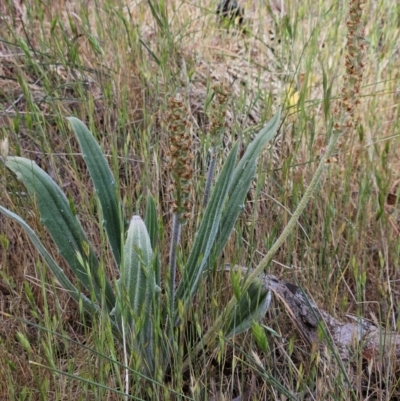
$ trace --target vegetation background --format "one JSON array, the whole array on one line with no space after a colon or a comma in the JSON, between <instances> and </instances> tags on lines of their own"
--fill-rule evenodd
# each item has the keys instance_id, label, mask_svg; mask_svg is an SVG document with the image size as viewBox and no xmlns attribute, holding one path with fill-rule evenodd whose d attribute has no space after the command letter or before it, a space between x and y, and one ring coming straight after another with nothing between
<instances>
[{"instance_id":1,"label":"vegetation background","mask_svg":"<svg viewBox=\"0 0 400 401\"><path fill-rule=\"evenodd\" d=\"M149 191L157 200L162 222L162 260L168 261L170 214L169 178L164 164L168 140L165 123L169 97L179 92L188 100L193 127L196 166L192 214L181 236L191 239L204 189L207 162L210 86L217 82L226 84L231 90L222 158L238 138L245 145L281 105L286 115L276 139L264 153L254 186L234 234L224 254L224 262L252 267L260 260L284 227L307 186L326 145L332 110L341 86L344 69L346 1L243 1L245 30L234 24L221 24L215 13L217 2L205 0L195 2L176 0L167 2L103 0L45 2L33 0L7 0L0 5L0 137L9 137L10 153L31 158L55 179L74 203L80 219L113 277L112 262L98 229L98 207L75 139L65 117L74 115L85 122L101 144L118 179L126 215L143 214L145 196ZM267 271L301 286L321 308L344 320L348 315L361 316L390 330L396 330L400 293L399 285L400 219L398 207L400 175L399 144L400 4L389 0L367 1L365 10L367 49L357 129L342 141L328 171L291 236L278 253ZM90 349L120 360L111 336L101 330L101 322L84 322L75 304L57 286L20 227L0 215L0 310L16 318L0 315L0 400L121 400L121 369ZM263 323L276 332L269 336L268 353L259 350L250 331L194 362L189 375L176 372L151 395L152 399L235 399L286 399L273 383L280 382L295 399L399 399L398 372L390 360L382 360L365 371L361 356L351 361L358 379L352 389L334 357L334 349L310 349L303 343L281 303L275 300ZM58 261L63 263L38 220L32 200L26 198L15 178L0 166L0 204L21 215L34 228ZM196 305L196 322L205 329L220 311L230 290L230 276L218 275L205 286ZM142 381L136 392L143 395L147 390Z\"/></svg>"}]
</instances>

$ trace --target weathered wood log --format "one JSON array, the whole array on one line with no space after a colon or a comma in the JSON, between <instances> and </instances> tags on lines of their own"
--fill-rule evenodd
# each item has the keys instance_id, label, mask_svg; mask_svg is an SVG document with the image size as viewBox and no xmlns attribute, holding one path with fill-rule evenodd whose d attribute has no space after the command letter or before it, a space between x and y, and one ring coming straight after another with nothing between
<instances>
[{"instance_id":1,"label":"weathered wood log","mask_svg":"<svg viewBox=\"0 0 400 401\"><path fill-rule=\"evenodd\" d=\"M348 322L342 322L321 309L316 305L303 289L287 281L268 274L263 274L258 277L263 281L264 287L272 292L283 304L291 319L304 339L310 346L319 344L318 332L319 328L325 331L335 346L342 362L346 364L357 355L361 355L370 372L374 367L375 372L380 371L386 366L391 366L396 372L400 367L400 333L388 331L369 322L365 319L348 316ZM236 266L233 269L240 269L245 273L249 272L248 268ZM224 269L229 270L229 264Z\"/></svg>"},{"instance_id":2,"label":"weathered wood log","mask_svg":"<svg viewBox=\"0 0 400 401\"><path fill-rule=\"evenodd\" d=\"M394 356L398 364L400 359L400 337L398 333L394 332L386 332L383 328L378 327L364 319L358 319L354 317L348 322L342 322L316 306L316 305L301 288L284 280L280 280L271 275L265 275L264 279L264 286L272 291L276 297L280 299L303 337L310 345L318 341L318 326L322 320L325 324L326 332L331 338L336 347L343 362L349 361L351 352L359 350L366 359L376 358L380 356L393 358Z\"/></svg>"}]
</instances>

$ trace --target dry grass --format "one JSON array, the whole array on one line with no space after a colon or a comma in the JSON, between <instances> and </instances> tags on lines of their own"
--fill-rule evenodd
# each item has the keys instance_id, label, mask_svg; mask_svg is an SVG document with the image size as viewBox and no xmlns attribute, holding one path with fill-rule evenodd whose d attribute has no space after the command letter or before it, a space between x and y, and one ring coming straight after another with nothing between
<instances>
[{"instance_id":1,"label":"dry grass","mask_svg":"<svg viewBox=\"0 0 400 401\"><path fill-rule=\"evenodd\" d=\"M287 222L310 181L320 155L324 150L330 119L329 102L334 102L342 82L346 8L343 1L243 1L249 34L221 29L214 13L216 2L168 2L169 25L157 24L147 1L121 2L116 0L51 2L46 6L33 0L13 1L0 5L0 135L9 136L10 153L32 158L61 185L76 206L81 221L105 261L110 277L116 277L112 261L98 232L97 207L78 147L63 117L74 115L86 122L105 150L119 182L126 215L144 211L142 197L148 190L158 199L164 232L162 256L167 259L170 220L164 156L167 140L163 122L168 96L181 92L188 96L194 128L197 182L192 193L201 195L205 177L207 114L205 106L212 83L221 81L231 87L232 95L224 144L227 150L238 137L245 143L281 104L287 113L277 138L264 155L251 196L235 233L224 253L224 261L251 266L258 262ZM400 300L399 276L400 222L398 206L399 134L400 8L388 0L367 3L366 11L368 49L357 128L351 137L344 138L333 163L295 230L276 255L269 272L301 285L317 304L337 316L361 315L395 331ZM94 334L102 331L100 322L83 322L76 307L53 281L20 228L0 215L0 310L71 338L76 344L15 319L0 316L0 400L122 399L121 395L52 373L49 369L31 364L29 360L121 390L120 369L78 345L84 343L109 356L117 355L111 338ZM176 399L171 389L185 392L195 399L229 399L246 392L256 399L284 399L264 376L271 375L299 399L351 399L350 389L330 349L325 352L305 348L280 305L274 304L264 322L284 337L271 337L269 354L258 351L250 333L199 361L181 389L177 377L147 396L151 399ZM15 179L0 166L0 204L24 217L63 264L37 218L33 202L25 197ZM387 361L385 377L370 378L369 399L399 399L398 376ZM206 327L211 324L229 287L229 281L210 283L208 290L217 301L211 304L200 298L197 319ZM190 239L198 218L195 204L191 219L182 236ZM367 395L360 381L354 390L359 400ZM354 357L354 373L361 372L362 360ZM252 350L260 356L264 369L258 369Z\"/></svg>"}]
</instances>

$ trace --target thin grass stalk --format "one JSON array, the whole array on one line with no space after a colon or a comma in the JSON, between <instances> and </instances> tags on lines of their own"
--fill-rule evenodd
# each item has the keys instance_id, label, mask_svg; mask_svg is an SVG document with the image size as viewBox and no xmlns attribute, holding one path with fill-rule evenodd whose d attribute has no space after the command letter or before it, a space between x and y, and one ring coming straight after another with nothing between
<instances>
[{"instance_id":1,"label":"thin grass stalk","mask_svg":"<svg viewBox=\"0 0 400 401\"><path fill-rule=\"evenodd\" d=\"M122 325L121 324L122 333L123 349L125 368L125 395L124 397L125 401L129 400L129 371L127 367L128 367L128 354L126 341L125 334L125 327L124 320L123 316L121 317Z\"/></svg>"}]
</instances>

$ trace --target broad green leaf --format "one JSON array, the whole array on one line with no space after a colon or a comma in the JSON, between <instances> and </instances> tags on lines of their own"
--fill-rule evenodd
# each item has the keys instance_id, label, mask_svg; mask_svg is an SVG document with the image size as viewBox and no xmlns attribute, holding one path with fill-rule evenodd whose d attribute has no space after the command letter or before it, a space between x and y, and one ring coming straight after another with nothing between
<instances>
[{"instance_id":1,"label":"broad green leaf","mask_svg":"<svg viewBox=\"0 0 400 401\"><path fill-rule=\"evenodd\" d=\"M150 238L143 220L138 216L133 216L130 223L124 248L123 264L121 266L121 276L117 283L118 289L118 294L116 306L113 312L117 322L125 328L130 328L124 332L130 332L135 339L134 347L142 354L147 354L146 361L150 365L146 368L153 370L153 361L152 336L153 332L152 325L152 305L154 294L156 290L155 277L153 267L153 255Z\"/></svg>"},{"instance_id":2,"label":"broad green leaf","mask_svg":"<svg viewBox=\"0 0 400 401\"><path fill-rule=\"evenodd\" d=\"M117 196L117 192L115 180L107 162L100 147L93 136L84 123L74 117L69 117L68 120L72 125L82 151L83 158L88 168L98 198L101 206L103 222L116 264L119 266L121 262L122 240L124 233L124 227L122 218L122 214Z\"/></svg>"},{"instance_id":3,"label":"broad green leaf","mask_svg":"<svg viewBox=\"0 0 400 401\"><path fill-rule=\"evenodd\" d=\"M78 220L72 213L67 199L65 195L49 176L31 160L19 157L7 157L6 166L15 173L17 177L24 185L30 196L36 200L40 215L41 221L48 230L57 246L60 253L67 262L69 266L80 282L88 291L94 291L97 300L101 306L103 292L98 270L99 264L96 256ZM108 310L111 310L115 303L115 298L110 283L105 278L105 299Z\"/></svg>"},{"instance_id":4,"label":"broad green leaf","mask_svg":"<svg viewBox=\"0 0 400 401\"><path fill-rule=\"evenodd\" d=\"M72 284L63 271L54 260L31 228L22 218L0 205L0 212L18 223L24 230L51 271L62 286L77 303L83 302L82 303L84 310L92 316L99 311L98 307L84 295Z\"/></svg>"},{"instance_id":5,"label":"broad green leaf","mask_svg":"<svg viewBox=\"0 0 400 401\"><path fill-rule=\"evenodd\" d=\"M135 215L131 219L124 248L124 262L121 271L121 276L118 281L118 285L123 287L129 297L130 305L133 315L139 316L143 308L150 308L150 302L155 285L154 274L152 267L153 259L153 255L150 238L145 225L143 221L140 217Z\"/></svg>"},{"instance_id":6,"label":"broad green leaf","mask_svg":"<svg viewBox=\"0 0 400 401\"><path fill-rule=\"evenodd\" d=\"M250 284L249 288L243 294L233 310L231 315L227 320L228 323L225 330L227 338L232 337L250 328L254 322L258 322L265 314L270 305L271 297L271 292L263 288L263 284L259 279Z\"/></svg>"},{"instance_id":7,"label":"broad green leaf","mask_svg":"<svg viewBox=\"0 0 400 401\"><path fill-rule=\"evenodd\" d=\"M238 143L232 149L225 163L212 192L210 201L207 206L199 228L196 234L194 243L186 265L182 273L182 278L178 286L176 293L176 301L182 300L184 305L187 306L198 287L203 273L208 265L209 257L219 230L221 217L224 205L226 201L231 184L238 150Z\"/></svg>"},{"instance_id":8,"label":"broad green leaf","mask_svg":"<svg viewBox=\"0 0 400 401\"><path fill-rule=\"evenodd\" d=\"M274 116L256 136L253 141L249 144L245 153L239 162L235 169L229 192L229 198L223 213L221 221L221 227L215 242L214 248L216 255L220 255L224 248L227 242L239 215L244 207L244 203L252 181L255 176L257 163L257 159L260 153L268 141L275 135L280 123L281 113L279 110Z\"/></svg>"}]
</instances>

